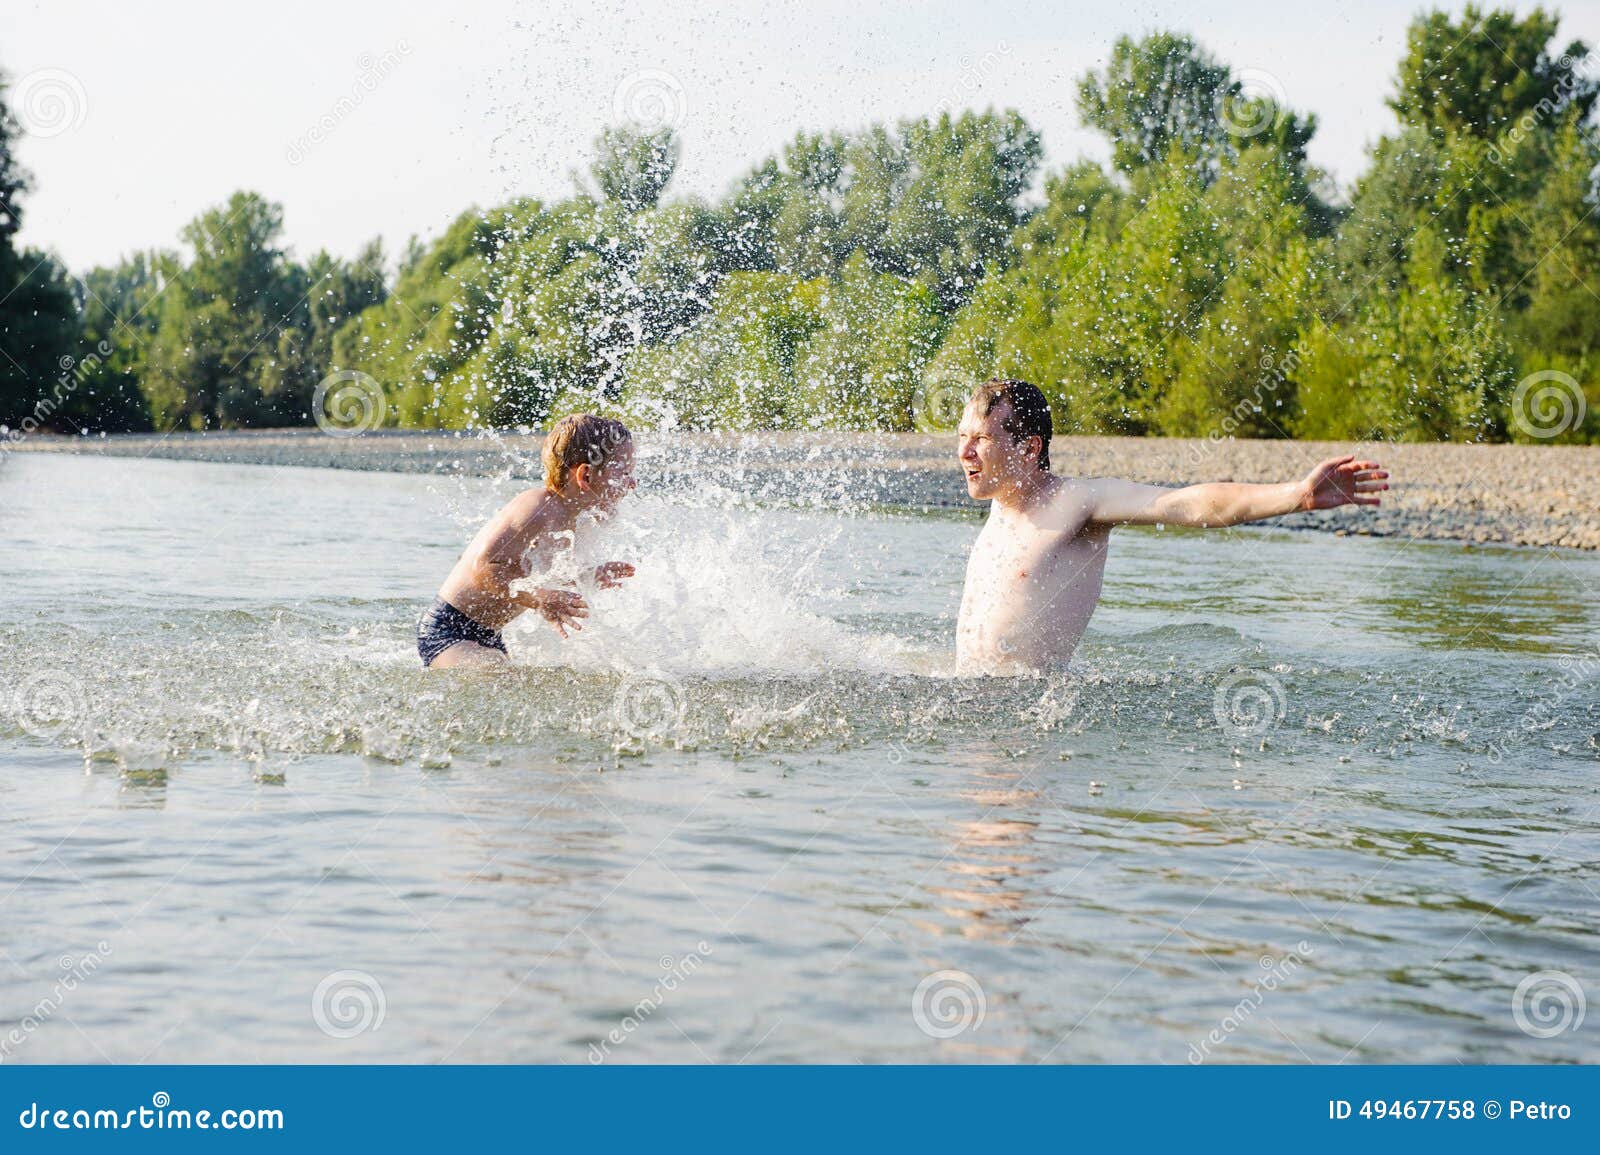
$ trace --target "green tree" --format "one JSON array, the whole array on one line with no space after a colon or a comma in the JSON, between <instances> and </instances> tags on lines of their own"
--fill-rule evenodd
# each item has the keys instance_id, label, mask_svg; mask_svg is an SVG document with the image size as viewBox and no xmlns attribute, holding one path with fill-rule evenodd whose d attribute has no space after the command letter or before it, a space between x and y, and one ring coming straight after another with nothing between
<instances>
[{"instance_id":1,"label":"green tree","mask_svg":"<svg viewBox=\"0 0 1600 1155\"><path fill-rule=\"evenodd\" d=\"M646 424L674 428L731 430L799 427L806 415L794 387L805 344L822 324L820 309L826 282L772 272L736 272L725 277L710 313L683 340L640 350L627 361L627 386L620 400L625 412Z\"/></svg>"},{"instance_id":2,"label":"green tree","mask_svg":"<svg viewBox=\"0 0 1600 1155\"><path fill-rule=\"evenodd\" d=\"M968 114L902 122L894 128L879 124L852 135L798 136L778 157L766 159L739 185L727 208L728 269L783 271L806 279L837 274L856 251L863 252L872 271L918 281L934 292L942 309L952 313L968 300L985 274L1004 268L1011 258L1010 234L1027 217L1020 200L1036 172L1042 151L1037 133L1015 112Z\"/></svg>"},{"instance_id":3,"label":"green tree","mask_svg":"<svg viewBox=\"0 0 1600 1155\"><path fill-rule=\"evenodd\" d=\"M367 373L381 385L400 425L416 427L458 427L494 420L491 399L467 369L505 311L492 280L498 254L544 228L547 214L537 201L519 200L487 214L473 208L461 214L435 242L425 247L412 242L390 295L366 308L334 333L331 369L351 369Z\"/></svg>"},{"instance_id":4,"label":"green tree","mask_svg":"<svg viewBox=\"0 0 1600 1155\"><path fill-rule=\"evenodd\" d=\"M1444 242L1425 230L1416 240L1406 284L1392 293L1373 294L1363 300L1351 320L1331 323L1322 319L1310 325L1297 351L1298 404L1300 412L1292 428L1297 436L1328 439L1497 440L1506 436L1505 407L1517 377L1514 356L1493 297L1471 291L1446 274Z\"/></svg>"},{"instance_id":5,"label":"green tree","mask_svg":"<svg viewBox=\"0 0 1600 1155\"><path fill-rule=\"evenodd\" d=\"M86 352L78 367L84 381L73 400L72 416L84 426L109 431L141 431L151 428L150 414L141 388L148 349L158 326L160 296L179 266L176 254L151 251L128 257L114 266L92 269L82 280L82 343Z\"/></svg>"},{"instance_id":6,"label":"green tree","mask_svg":"<svg viewBox=\"0 0 1600 1155\"><path fill-rule=\"evenodd\" d=\"M1497 407L1507 347L1519 375L1556 369L1600 395L1600 368L1590 353L1600 316L1595 269L1600 248L1592 174L1600 164L1600 149L1591 120L1595 89L1574 61L1588 50L1576 41L1562 58L1553 51L1556 19L1538 9L1526 17L1469 8L1458 21L1436 11L1413 22L1392 105L1407 124L1375 147L1372 165L1357 184L1336 244L1335 270L1317 307L1322 321L1307 333L1303 431L1364 427L1407 437L1499 437L1517 429ZM1570 439L1596 438L1600 423L1592 416ZM1433 406L1433 416L1404 413L1407 406Z\"/></svg>"},{"instance_id":7,"label":"green tree","mask_svg":"<svg viewBox=\"0 0 1600 1155\"><path fill-rule=\"evenodd\" d=\"M51 254L17 247L16 236L22 221L21 199L29 183L13 152L19 129L5 100L6 85L0 76L0 355L0 425L8 431L29 432L38 428L73 428L62 408L76 387L71 373L79 329L75 296L65 268Z\"/></svg>"},{"instance_id":8,"label":"green tree","mask_svg":"<svg viewBox=\"0 0 1600 1155\"><path fill-rule=\"evenodd\" d=\"M1115 165L1126 172L1165 161L1174 147L1186 155L1209 160L1228 155L1251 143L1269 143L1296 165L1303 165L1305 147L1315 132L1315 117L1299 115L1279 106L1271 93L1251 93L1226 64L1216 60L1187 35L1157 31L1137 40L1125 36L1118 39L1104 72L1090 72L1078 81L1077 106L1084 121L1110 137Z\"/></svg>"},{"instance_id":9,"label":"green tree","mask_svg":"<svg viewBox=\"0 0 1600 1155\"><path fill-rule=\"evenodd\" d=\"M915 426L913 404L917 386L943 335L946 322L933 291L924 284L872 270L859 250L837 277L825 283L817 303L818 324L801 349L794 365L793 423L804 427L904 431Z\"/></svg>"},{"instance_id":10,"label":"green tree","mask_svg":"<svg viewBox=\"0 0 1600 1155\"><path fill-rule=\"evenodd\" d=\"M1157 31L1137 41L1126 35L1117 39L1105 71L1082 76L1077 89L1077 108L1085 123L1101 130L1112 140L1114 164L1125 172L1165 160L1174 145L1190 155L1205 155L1221 149L1227 140L1220 113L1223 101L1237 89L1230 69L1203 51L1188 35Z\"/></svg>"},{"instance_id":11,"label":"green tree","mask_svg":"<svg viewBox=\"0 0 1600 1155\"><path fill-rule=\"evenodd\" d=\"M1541 174L1536 185L1512 207L1519 223L1512 263L1517 272L1516 287L1525 302L1514 327L1521 343L1559 355L1578 359L1600 351L1600 198L1596 194L1593 175L1600 169L1600 138L1569 120L1555 132L1534 136L1516 157L1518 170Z\"/></svg>"},{"instance_id":12,"label":"green tree","mask_svg":"<svg viewBox=\"0 0 1600 1155\"><path fill-rule=\"evenodd\" d=\"M1292 166L1276 148L1257 148L1245 153L1204 192L1200 212L1214 223L1222 251L1221 281L1198 306L1196 321L1176 328L1167 355L1172 366L1170 382L1155 405L1155 426L1163 435L1289 437L1298 406L1295 350L1299 332L1312 318L1327 246L1315 238L1311 211L1292 197L1296 182Z\"/></svg>"},{"instance_id":13,"label":"green tree","mask_svg":"<svg viewBox=\"0 0 1600 1155\"><path fill-rule=\"evenodd\" d=\"M1292 354L1298 332L1310 318L1328 242L1316 238L1307 206L1292 196L1298 178L1291 160L1270 144L1220 158L1215 173L1204 173L1176 147L1166 163L1140 167L1125 194L1091 166L1076 165L1047 184L1047 204L1016 236L1021 255L1015 269L985 282L971 305L956 318L931 370L936 380L972 382L993 375L1025 377L1044 389L1062 429L1102 432L1285 437L1295 408Z\"/></svg>"},{"instance_id":14,"label":"green tree","mask_svg":"<svg viewBox=\"0 0 1600 1155\"><path fill-rule=\"evenodd\" d=\"M375 238L364 247L353 261L346 262L321 250L307 263L306 272L311 288L307 299L308 311L307 356L318 374L326 374L332 366L334 336L340 328L365 310L386 300L385 259L381 240Z\"/></svg>"},{"instance_id":15,"label":"green tree","mask_svg":"<svg viewBox=\"0 0 1600 1155\"><path fill-rule=\"evenodd\" d=\"M647 133L628 127L606 127L596 142L596 156L590 167L590 174L603 199L615 203L628 213L636 213L656 206L674 174L681 155L680 143L670 128Z\"/></svg>"},{"instance_id":16,"label":"green tree","mask_svg":"<svg viewBox=\"0 0 1600 1155\"><path fill-rule=\"evenodd\" d=\"M788 429L943 427L951 398L993 373L1031 378L1047 391L1061 428L1125 433L1481 439L1520 435L1506 402L1516 377L1553 369L1588 389L1590 418L1567 439L1600 439L1600 138L1591 119L1598 86L1555 45L1554 16L1468 9L1458 20L1436 12L1414 21L1392 102L1403 126L1378 142L1345 210L1334 210L1305 154L1316 125L1177 32L1120 39L1106 68L1080 81L1079 111L1111 139L1113 166L1078 161L1045 179L1042 205L1027 202L1042 151L1038 135L1014 111L949 114L844 132L802 133L751 169L720 203L668 197L680 150L673 134L606 129L580 190L557 203L522 200L460 217L433 243L409 242L390 291L376 241L350 262L319 252L302 268L281 249L279 208L246 193L186 229L192 260L152 253L87 276L78 293L48 257L14 252L15 200L24 185L0 136L0 305L0 336L35 359L22 375L0 363L0 401L61 368L62 320L83 316L72 394L50 414L65 427L138 427L148 417L185 427L302 422L317 382L334 369L357 369L378 379L400 425L462 427L532 425L572 409L609 409L671 427Z\"/></svg>"},{"instance_id":17,"label":"green tree","mask_svg":"<svg viewBox=\"0 0 1600 1155\"><path fill-rule=\"evenodd\" d=\"M1560 18L1538 7L1522 18L1508 8L1487 12L1469 3L1457 19L1438 9L1416 19L1409 28L1406 54L1400 63L1395 94L1387 101L1403 122L1441 133L1462 133L1492 139L1525 117L1549 116L1571 107L1580 120L1588 116L1600 91L1600 81L1579 68L1590 49L1582 40L1574 40L1560 53L1552 49Z\"/></svg>"},{"instance_id":18,"label":"green tree","mask_svg":"<svg viewBox=\"0 0 1600 1155\"><path fill-rule=\"evenodd\" d=\"M161 316L149 351L144 387L154 420L161 427L207 428L301 423L305 420L309 376L299 335L308 328L305 302L309 287L304 270L291 263L278 245L282 226L282 208L253 193L239 192L225 206L208 210L182 231L194 257L161 296Z\"/></svg>"}]
</instances>

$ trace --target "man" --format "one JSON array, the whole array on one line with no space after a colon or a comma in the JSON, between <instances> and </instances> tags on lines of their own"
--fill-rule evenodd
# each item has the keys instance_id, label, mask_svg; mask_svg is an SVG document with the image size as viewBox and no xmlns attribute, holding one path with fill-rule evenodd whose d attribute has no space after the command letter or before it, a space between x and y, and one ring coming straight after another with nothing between
<instances>
[{"instance_id":1,"label":"man","mask_svg":"<svg viewBox=\"0 0 1600 1155\"><path fill-rule=\"evenodd\" d=\"M467 547L418 625L418 651L425 668L503 664L507 653L501 630L527 609L542 615L565 639L568 629L578 630L589 609L584 598L574 591L552 588L512 591L511 584L549 566L557 551L571 547L580 515L607 516L634 486L631 433L618 421L585 414L566 417L552 425L542 449L543 484L512 499L484 526ZM629 563L611 562L597 567L594 578L601 588L613 588L635 572Z\"/></svg>"},{"instance_id":2,"label":"man","mask_svg":"<svg viewBox=\"0 0 1600 1155\"><path fill-rule=\"evenodd\" d=\"M1324 460L1300 480L1275 485L1212 483L1173 489L1118 480L1065 478L1050 472L1051 412L1042 392L1027 382L995 379L979 387L968 402L959 426L959 454L971 498L991 501L989 516L970 555L957 630L958 667L973 673L1022 672L1067 663L1098 603L1111 527L1120 524L1161 524L1200 527L1230 526L1298 511L1328 509L1349 504L1377 506L1388 475L1378 464L1348 455Z\"/></svg>"}]
</instances>

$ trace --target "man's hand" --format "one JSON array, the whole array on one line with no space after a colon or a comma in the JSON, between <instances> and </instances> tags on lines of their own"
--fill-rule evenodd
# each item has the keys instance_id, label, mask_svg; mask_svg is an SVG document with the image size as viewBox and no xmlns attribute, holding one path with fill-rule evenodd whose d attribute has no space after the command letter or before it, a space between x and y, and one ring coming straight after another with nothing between
<instances>
[{"instance_id":1,"label":"man's hand","mask_svg":"<svg viewBox=\"0 0 1600 1155\"><path fill-rule=\"evenodd\" d=\"M539 614L552 624L564 640L568 636L566 627L570 626L574 631L581 630L581 619L588 616L588 607L586 602L579 594L565 590L541 588L517 593L513 599L516 604Z\"/></svg>"},{"instance_id":2,"label":"man's hand","mask_svg":"<svg viewBox=\"0 0 1600 1155\"><path fill-rule=\"evenodd\" d=\"M633 576L635 572L634 566L624 562L611 562L600 565L596 568L594 576L599 587L603 589L616 588L622 584L622 579Z\"/></svg>"},{"instance_id":3,"label":"man's hand","mask_svg":"<svg viewBox=\"0 0 1600 1155\"><path fill-rule=\"evenodd\" d=\"M1375 462L1356 460L1353 454L1328 459L1315 466L1301 483L1303 494L1300 508L1307 511L1329 509L1349 504L1377 506L1381 503L1377 493L1389 489L1386 478L1390 475Z\"/></svg>"}]
</instances>

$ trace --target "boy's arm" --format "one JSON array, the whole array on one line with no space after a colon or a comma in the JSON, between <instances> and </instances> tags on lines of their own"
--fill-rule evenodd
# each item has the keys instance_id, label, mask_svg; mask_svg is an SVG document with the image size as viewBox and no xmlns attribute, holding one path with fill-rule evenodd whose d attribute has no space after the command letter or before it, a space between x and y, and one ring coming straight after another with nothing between
<instances>
[{"instance_id":1,"label":"boy's arm","mask_svg":"<svg viewBox=\"0 0 1600 1155\"><path fill-rule=\"evenodd\" d=\"M576 619L588 615L587 604L578 593L561 589L537 589L512 592L511 584L530 575L532 567L526 553L545 527L543 491L529 491L508 502L485 529L483 541L473 565L472 576L474 599L486 602L499 614L511 606L534 611L547 619L566 638L566 626L580 628Z\"/></svg>"},{"instance_id":2,"label":"boy's arm","mask_svg":"<svg viewBox=\"0 0 1600 1155\"><path fill-rule=\"evenodd\" d=\"M1229 526L1295 512L1333 508L1348 504L1378 506L1378 491L1387 490L1388 473L1375 462L1356 460L1353 454L1322 461L1300 480L1281 484L1207 483L1175 489L1111 479L1095 479L1088 482L1091 521L1110 524L1168 524L1203 528Z\"/></svg>"},{"instance_id":3,"label":"boy's arm","mask_svg":"<svg viewBox=\"0 0 1600 1155\"><path fill-rule=\"evenodd\" d=\"M541 504L538 493L528 492L514 499L498 512L490 526L486 528L484 540L473 565L473 585L481 595L507 603L515 600L510 589L511 583L528 575L531 569L526 553L538 531L538 516Z\"/></svg>"}]
</instances>

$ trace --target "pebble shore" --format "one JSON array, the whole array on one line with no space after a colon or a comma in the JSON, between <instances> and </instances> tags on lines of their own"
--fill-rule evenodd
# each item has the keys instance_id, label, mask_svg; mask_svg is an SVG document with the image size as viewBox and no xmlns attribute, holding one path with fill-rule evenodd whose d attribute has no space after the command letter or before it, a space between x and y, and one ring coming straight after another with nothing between
<instances>
[{"instance_id":1,"label":"pebble shore","mask_svg":"<svg viewBox=\"0 0 1600 1155\"><path fill-rule=\"evenodd\" d=\"M1161 485L1223 480L1269 482L1295 479L1321 458L1353 451L1390 469L1392 487L1381 507L1292 515L1275 524L1345 534L1600 550L1600 447L1525 445L1379 444L1061 436L1052 445L1053 466L1059 473L1081 476L1118 476ZM971 506L957 465L953 434L640 434L640 479L683 487L710 476L766 496L826 492L866 494L874 504L920 508ZM8 453L55 452L262 465L478 475L537 474L539 434L473 435L434 431L381 431L352 436L332 436L313 430L70 437L35 435L0 448L0 463Z\"/></svg>"}]
</instances>

